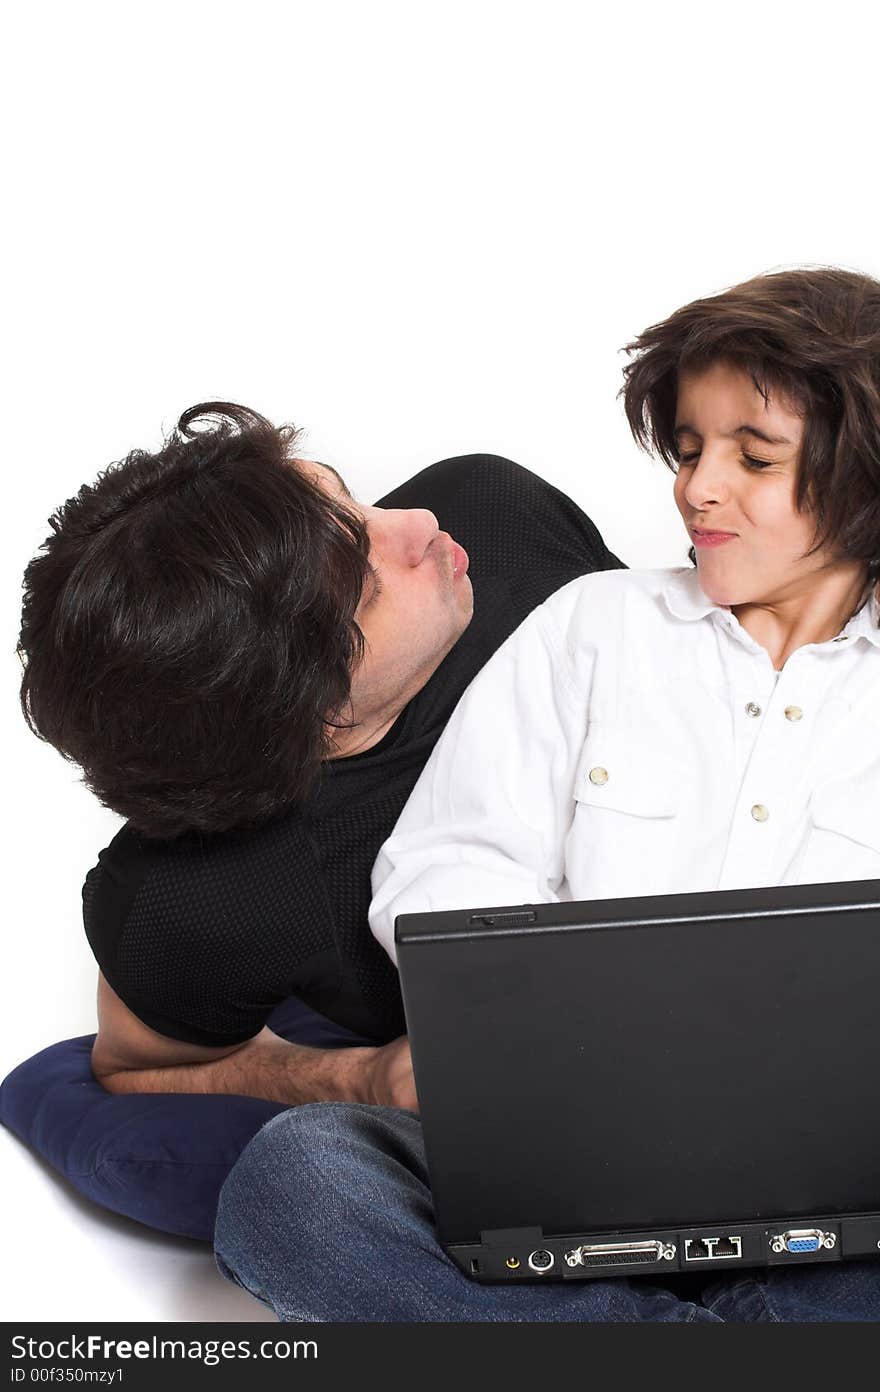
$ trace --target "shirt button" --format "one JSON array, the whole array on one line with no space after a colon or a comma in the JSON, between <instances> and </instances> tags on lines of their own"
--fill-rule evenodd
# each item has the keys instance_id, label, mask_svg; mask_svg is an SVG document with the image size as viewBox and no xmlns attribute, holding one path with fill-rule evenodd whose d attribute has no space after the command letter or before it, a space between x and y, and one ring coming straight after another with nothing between
<instances>
[{"instance_id":1,"label":"shirt button","mask_svg":"<svg viewBox=\"0 0 880 1392\"><path fill-rule=\"evenodd\" d=\"M751 807L751 814L754 819L759 822L765 822L769 816L769 812L765 805L756 804Z\"/></svg>"},{"instance_id":2,"label":"shirt button","mask_svg":"<svg viewBox=\"0 0 880 1392\"><path fill-rule=\"evenodd\" d=\"M790 721L797 721L801 719L803 715L802 709L798 706L794 705L786 706L784 713L786 718Z\"/></svg>"},{"instance_id":3,"label":"shirt button","mask_svg":"<svg viewBox=\"0 0 880 1392\"><path fill-rule=\"evenodd\" d=\"M761 707L752 701L746 704L745 709L746 713L751 717L758 717L761 713Z\"/></svg>"},{"instance_id":4,"label":"shirt button","mask_svg":"<svg viewBox=\"0 0 880 1392\"><path fill-rule=\"evenodd\" d=\"M608 781L609 775L607 770L600 765L591 769L589 773L589 780L595 785L603 785Z\"/></svg>"}]
</instances>

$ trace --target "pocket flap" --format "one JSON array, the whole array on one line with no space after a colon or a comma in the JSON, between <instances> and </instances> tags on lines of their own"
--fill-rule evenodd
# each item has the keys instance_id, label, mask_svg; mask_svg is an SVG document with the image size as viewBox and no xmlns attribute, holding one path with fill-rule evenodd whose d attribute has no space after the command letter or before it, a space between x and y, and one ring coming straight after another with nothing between
<instances>
[{"instance_id":1,"label":"pocket flap","mask_svg":"<svg viewBox=\"0 0 880 1392\"><path fill-rule=\"evenodd\" d=\"M880 853L880 785L875 772L873 777L838 778L822 784L813 790L810 803L810 813L815 826L843 835L849 839Z\"/></svg>"},{"instance_id":2,"label":"pocket flap","mask_svg":"<svg viewBox=\"0 0 880 1392\"><path fill-rule=\"evenodd\" d=\"M678 814L682 797L683 766L664 751L622 731L595 725L588 730L577 770L574 795L579 803L646 817L670 817Z\"/></svg>"}]
</instances>

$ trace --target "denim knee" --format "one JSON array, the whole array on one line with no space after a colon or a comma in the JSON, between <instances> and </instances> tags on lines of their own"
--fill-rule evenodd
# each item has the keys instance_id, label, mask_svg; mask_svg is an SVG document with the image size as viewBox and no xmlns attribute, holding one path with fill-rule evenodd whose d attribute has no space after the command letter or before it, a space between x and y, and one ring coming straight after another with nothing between
<instances>
[{"instance_id":1,"label":"denim knee","mask_svg":"<svg viewBox=\"0 0 880 1392\"><path fill-rule=\"evenodd\" d=\"M290 1226L294 1212L300 1238L312 1220L326 1230L336 1217L351 1215L352 1208L381 1199L389 1178L389 1168L426 1176L419 1124L414 1114L393 1109L346 1102L318 1102L290 1108L267 1123L247 1145L226 1180L220 1193L215 1239L235 1228L246 1229L251 1243L258 1228L263 1238Z\"/></svg>"},{"instance_id":2,"label":"denim knee","mask_svg":"<svg viewBox=\"0 0 880 1392\"><path fill-rule=\"evenodd\" d=\"M372 1153L377 1149L396 1151L402 1144L419 1159L422 1152L420 1127L415 1114L393 1108L346 1102L316 1102L289 1108L265 1124L244 1150L235 1167L239 1179L245 1173L262 1180L283 1170L286 1180L290 1180L292 1166L307 1173L315 1171L338 1172L340 1165L360 1154Z\"/></svg>"}]
</instances>

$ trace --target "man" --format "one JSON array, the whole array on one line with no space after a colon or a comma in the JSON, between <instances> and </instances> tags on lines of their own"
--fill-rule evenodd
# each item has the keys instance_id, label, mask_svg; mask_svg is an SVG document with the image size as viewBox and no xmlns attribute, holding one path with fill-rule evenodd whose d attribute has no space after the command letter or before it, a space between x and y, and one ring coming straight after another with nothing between
<instances>
[{"instance_id":1,"label":"man","mask_svg":"<svg viewBox=\"0 0 880 1392\"><path fill-rule=\"evenodd\" d=\"M284 1106L325 1100L413 1108L415 1097L396 972L367 929L371 866L463 690L492 653L534 607L578 574L620 565L587 517L559 491L508 460L473 455L430 466L372 508L355 502L334 470L298 457L296 432L229 403L209 403L186 412L160 452L134 451L52 517L53 534L27 569L21 640L23 709L34 730L83 767L86 785L127 821L88 876L83 890L86 931L101 969L92 1067L103 1088L95 1090L84 1060L68 1069L33 1142L59 1162L46 1136L63 1123L115 1135L115 1161L128 1130L136 1126L137 1158L156 1153L157 1165L126 1168L124 1197L113 1165L90 1165L89 1197L166 1230L210 1237L219 1187L239 1148ZM31 1093L47 1096L42 1055L25 1067ZM319 1033L294 998L333 1022ZM180 1210L183 1175L196 1174L187 1213ZM169 1149L176 1169L165 1189L157 1178ZM205 1146L212 1127L227 1140L222 1157ZM14 1074L3 1103L14 1109ZM82 1165L67 1169L80 1188Z\"/></svg>"}]
</instances>

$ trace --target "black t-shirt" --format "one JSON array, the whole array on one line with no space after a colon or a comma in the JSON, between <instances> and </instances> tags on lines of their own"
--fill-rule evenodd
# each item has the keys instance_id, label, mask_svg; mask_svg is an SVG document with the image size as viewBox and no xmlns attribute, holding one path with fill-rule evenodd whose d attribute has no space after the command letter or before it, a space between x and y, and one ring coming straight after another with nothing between
<instances>
[{"instance_id":1,"label":"black t-shirt","mask_svg":"<svg viewBox=\"0 0 880 1392\"><path fill-rule=\"evenodd\" d=\"M513 462L492 456L475 455L446 460L424 470L378 503L388 507L427 507L469 554L475 609L470 625L378 745L354 757L325 762L315 796L262 826L209 836L194 833L166 842L147 841L126 823L103 852L83 885L85 932L106 980L134 1014L159 1033L182 1041L218 1046L242 1042L259 1032L276 1006L292 995L355 1032L384 1043L405 1029L397 972L368 929L371 868L461 694L492 654L539 602L580 574L624 565L607 550L595 526L565 494Z\"/></svg>"}]
</instances>

